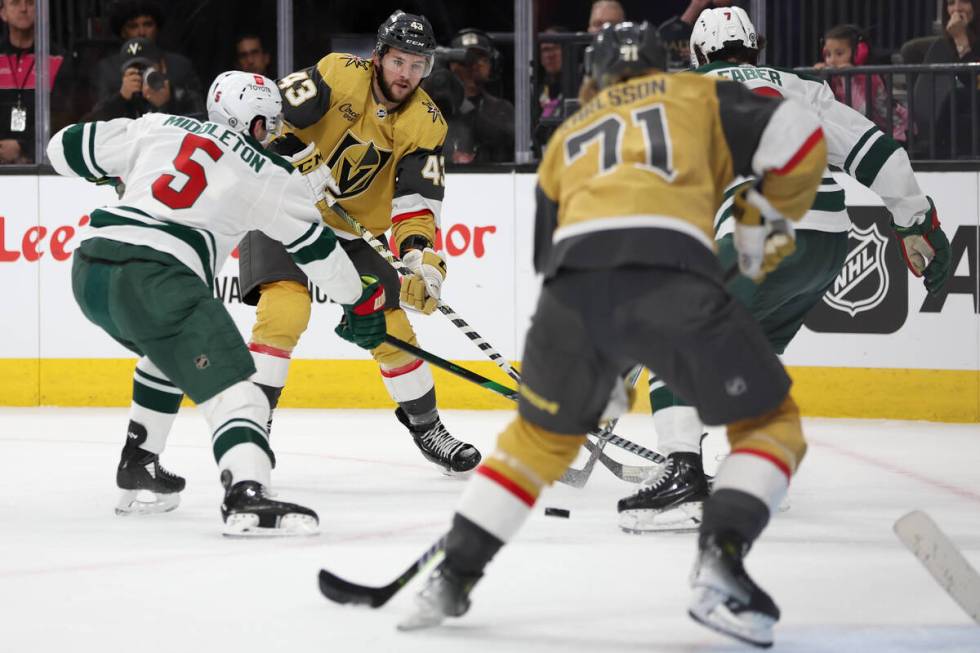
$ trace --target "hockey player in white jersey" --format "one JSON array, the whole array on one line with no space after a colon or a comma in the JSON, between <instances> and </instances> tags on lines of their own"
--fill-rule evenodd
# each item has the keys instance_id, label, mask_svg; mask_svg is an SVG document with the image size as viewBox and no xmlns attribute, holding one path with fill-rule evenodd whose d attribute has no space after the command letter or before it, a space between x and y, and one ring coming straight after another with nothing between
<instances>
[{"instance_id":1,"label":"hockey player in white jersey","mask_svg":"<svg viewBox=\"0 0 980 653\"><path fill-rule=\"evenodd\" d=\"M208 122L164 114L71 125L55 135L46 148L53 166L62 175L84 177L96 182L125 182L119 202L95 210L73 258L72 281L74 296L85 316L138 356L129 431L116 481L125 493L117 512L134 511L137 491L146 490L156 496L148 511L175 508L185 480L166 471L158 460L184 392L198 405L210 427L212 449L226 493L221 509L226 535L276 535L316 533L319 523L315 511L268 497L272 454L265 429L270 407L263 393L249 380L255 371L252 358L234 322L213 291L214 278L243 234L255 228L284 243L288 252L313 282L343 307L344 317L336 333L365 348L377 347L384 335L383 292L377 278L359 276L331 230L324 227L314 203L324 195L309 177L297 174L289 162L263 146L281 125L281 97L274 82L262 76L239 72L219 74L208 93Z\"/></svg>"},{"instance_id":2,"label":"hockey player in white jersey","mask_svg":"<svg viewBox=\"0 0 980 653\"><path fill-rule=\"evenodd\" d=\"M741 276L727 287L750 311L761 324L776 353L782 354L803 323L805 316L820 300L837 277L847 257L849 220L842 188L833 180L832 171L843 171L880 196L892 215L894 231L907 264L913 275L924 278L926 290L937 293L950 275L949 241L940 226L934 202L920 190L906 152L862 114L836 101L831 88L822 80L780 68L756 65L759 39L745 11L737 7L705 9L696 21L690 41L691 60L696 72L740 82L758 94L799 99L819 115L827 143L829 164L812 208L795 226L797 250L760 283ZM696 411L653 376L651 372L651 399L660 450L669 456L667 465L651 485L619 502L620 527L627 532L696 529L701 517L701 504L710 489L701 464L700 441L704 428ZM716 216L716 237L723 268L732 268L736 257L732 231L733 199L740 184L736 183L725 191L726 199Z\"/></svg>"}]
</instances>

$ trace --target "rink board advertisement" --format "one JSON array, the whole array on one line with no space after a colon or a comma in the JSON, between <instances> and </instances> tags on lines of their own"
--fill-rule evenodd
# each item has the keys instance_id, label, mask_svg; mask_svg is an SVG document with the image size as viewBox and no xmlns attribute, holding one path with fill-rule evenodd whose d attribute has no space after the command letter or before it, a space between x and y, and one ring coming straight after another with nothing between
<instances>
[{"instance_id":1,"label":"rink board advertisement","mask_svg":"<svg viewBox=\"0 0 980 653\"><path fill-rule=\"evenodd\" d=\"M941 296L927 296L920 280L909 275L888 227L889 217L877 196L842 176L853 221L849 255L843 272L784 356L796 382L796 395L805 413L813 415L980 421L980 321L978 317L978 235L980 231L980 175L974 172L917 173L922 188L934 199L951 244L954 274ZM77 307L71 291L71 257L90 210L116 200L110 189L56 176L0 176L0 282L4 291L3 333L0 351L4 403L16 405L127 405L134 357L86 320ZM442 290L444 300L510 361L519 360L540 284L531 267L534 174L449 174L438 247L448 261L448 275ZM341 310L315 289L313 318L297 349L283 405L318 407L376 407L390 404L370 357L332 334ZM500 380L507 380L456 327L438 312L430 316L411 314L422 347ZM482 389L439 373L436 378L441 405L460 408L507 407L506 403ZM216 279L215 295L225 303L247 341L255 309L242 303L237 280L237 260L233 255Z\"/></svg>"}]
</instances>

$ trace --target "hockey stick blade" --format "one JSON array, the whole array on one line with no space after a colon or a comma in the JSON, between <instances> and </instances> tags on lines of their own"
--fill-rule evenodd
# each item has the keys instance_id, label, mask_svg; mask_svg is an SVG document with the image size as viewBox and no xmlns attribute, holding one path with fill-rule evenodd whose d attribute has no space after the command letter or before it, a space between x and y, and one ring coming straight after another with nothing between
<instances>
[{"instance_id":1,"label":"hockey stick blade","mask_svg":"<svg viewBox=\"0 0 980 653\"><path fill-rule=\"evenodd\" d=\"M373 608L378 608L384 605L407 584L439 554L444 550L447 535L443 535L435 542L397 578L386 586L376 587L356 584L339 577L325 569L321 569L318 576L318 582L321 593L330 600L340 604L361 605Z\"/></svg>"},{"instance_id":2,"label":"hockey stick blade","mask_svg":"<svg viewBox=\"0 0 980 653\"><path fill-rule=\"evenodd\" d=\"M921 511L912 511L895 522L893 529L899 539L922 563L937 582L976 623L980 625L980 575L930 516Z\"/></svg>"},{"instance_id":3,"label":"hockey stick blade","mask_svg":"<svg viewBox=\"0 0 980 653\"><path fill-rule=\"evenodd\" d=\"M318 580L321 593L329 599L340 604L364 605L377 608L385 604L400 587L390 585L378 588L365 586L352 583L341 578L324 569L320 569Z\"/></svg>"}]
</instances>

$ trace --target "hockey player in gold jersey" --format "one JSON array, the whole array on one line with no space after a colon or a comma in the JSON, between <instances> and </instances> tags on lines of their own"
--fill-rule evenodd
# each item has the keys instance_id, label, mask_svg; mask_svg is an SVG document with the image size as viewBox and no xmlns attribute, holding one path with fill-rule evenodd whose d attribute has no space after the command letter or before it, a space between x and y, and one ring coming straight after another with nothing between
<instances>
[{"instance_id":1,"label":"hockey player in gold jersey","mask_svg":"<svg viewBox=\"0 0 980 653\"><path fill-rule=\"evenodd\" d=\"M747 574L741 561L773 513L806 451L797 408L789 393L790 379L751 315L727 293L714 247L712 216L734 174L756 174L761 183L736 197L738 264L747 275L760 278L793 250L792 230L786 219L798 220L812 204L826 163L826 146L817 118L798 103L756 96L740 85L685 73L665 75L666 51L654 27L622 23L599 32L585 63L598 93L556 131L539 166L534 264L546 279L526 341L518 417L500 434L496 449L476 471L465 490L446 540L445 556L417 597L417 612L400 626L405 629L430 626L469 610L469 594L493 556L520 528L542 490L560 477L617 396L622 396L622 373L638 363L656 370L712 424L726 424L734 453L716 475L713 495L705 502L689 612L698 622L759 647L770 645L779 608Z\"/></svg>"},{"instance_id":2,"label":"hockey player in gold jersey","mask_svg":"<svg viewBox=\"0 0 980 653\"><path fill-rule=\"evenodd\" d=\"M426 18L397 11L379 29L376 47L371 60L340 53L328 54L314 66L285 76L278 82L283 95L286 135L275 144L304 174L313 175L326 193L319 205L325 222L331 227L359 271L382 279L387 299L385 314L389 334L417 345L417 339L402 305L427 314L434 311L447 270L445 260L433 249L444 190L442 147L447 128L439 110L419 84L431 71L436 40ZM240 282L245 303L258 305L250 346L258 370L254 380L265 392L274 409L285 384L291 354L309 321L311 306L306 277L288 257L282 245L252 231L240 245ZM475 447L451 437L439 418L432 375L428 364L386 343L372 350L389 393L398 406L396 417L407 427L425 457L450 472L465 472L479 464L480 454ZM402 284L396 271L327 206L336 200L369 231L381 240L390 228L390 248L415 273Z\"/></svg>"}]
</instances>

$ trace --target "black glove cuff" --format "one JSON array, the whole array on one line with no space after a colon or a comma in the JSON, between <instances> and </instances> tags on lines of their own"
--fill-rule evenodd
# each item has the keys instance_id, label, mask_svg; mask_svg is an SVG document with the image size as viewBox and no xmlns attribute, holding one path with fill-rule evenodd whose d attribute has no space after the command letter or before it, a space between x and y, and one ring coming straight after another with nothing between
<instances>
[{"instance_id":1,"label":"black glove cuff","mask_svg":"<svg viewBox=\"0 0 980 653\"><path fill-rule=\"evenodd\" d=\"M433 247L432 242L424 236L416 234L414 234L405 238L401 243L399 249L399 256L403 258L406 252L413 249L422 250Z\"/></svg>"}]
</instances>

